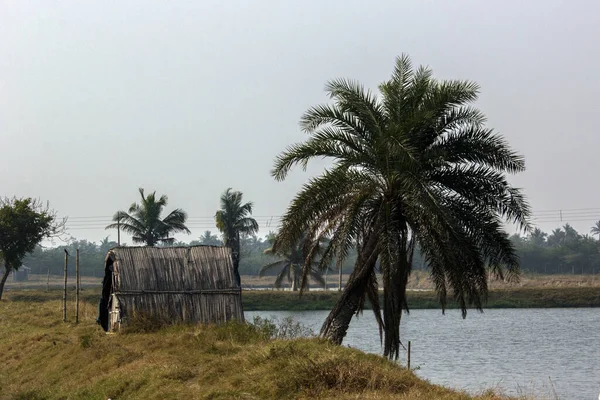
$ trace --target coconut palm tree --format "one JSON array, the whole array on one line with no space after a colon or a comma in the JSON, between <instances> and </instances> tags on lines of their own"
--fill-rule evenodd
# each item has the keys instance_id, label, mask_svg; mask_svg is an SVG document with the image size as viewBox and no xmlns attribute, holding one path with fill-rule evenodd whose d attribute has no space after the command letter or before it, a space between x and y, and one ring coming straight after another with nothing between
<instances>
[{"instance_id":1,"label":"coconut palm tree","mask_svg":"<svg viewBox=\"0 0 600 400\"><path fill-rule=\"evenodd\" d=\"M546 245L546 239L548 235L540 229L538 228L534 228L531 232L528 239L530 243L531 243L535 246L541 247Z\"/></svg>"},{"instance_id":2,"label":"coconut palm tree","mask_svg":"<svg viewBox=\"0 0 600 400\"><path fill-rule=\"evenodd\" d=\"M180 232L191 233L185 224L188 215L181 209L175 209L162 220L161 215L168 202L168 197L164 195L157 199L155 191L146 196L142 187L139 191L141 198L141 202L132 204L127 212L123 211L118 211L113 217L114 223L107 226L106 229L120 229L132 235L132 239L134 243L144 244L148 246L154 246L158 244L172 244L175 239L169 235Z\"/></svg>"},{"instance_id":3,"label":"coconut palm tree","mask_svg":"<svg viewBox=\"0 0 600 400\"><path fill-rule=\"evenodd\" d=\"M199 237L199 243L203 245L220 246L224 245L223 244L221 240L209 230L206 230L203 234L203 235Z\"/></svg>"},{"instance_id":4,"label":"coconut palm tree","mask_svg":"<svg viewBox=\"0 0 600 400\"><path fill-rule=\"evenodd\" d=\"M590 233L593 235L598 235L600 240L600 221L597 221L593 227L591 228Z\"/></svg>"},{"instance_id":5,"label":"coconut palm tree","mask_svg":"<svg viewBox=\"0 0 600 400\"><path fill-rule=\"evenodd\" d=\"M401 312L408 309L406 290L415 248L419 246L428 265L441 305L445 309L449 289L465 318L469 304L481 309L487 294L487 267L500 277L507 271L507 279L518 277L519 263L518 256L503 227L504 220L512 221L525 231L529 229L529 207L520 190L509 185L505 174L524 171L524 159L513 151L502 137L484 126L485 116L469 104L477 99L479 88L473 81L435 81L429 68L413 69L407 56L398 57L391 79L380 85L378 96L354 81L341 79L330 81L325 88L333 103L310 108L301 119L301 128L310 136L306 141L290 146L276 158L272 173L276 180L284 180L291 168L298 164L305 167L312 158L332 160L332 165L323 174L308 181L292 201L282 220L282 225L274 248L290 246L306 233L311 241L326 234L331 238L321 257L320 268L336 258L339 264L348 253L349 248L356 245L358 254L354 269L339 300L322 326L321 335L336 343L341 343L353 315L362 310L365 298L369 299L383 337L385 355L391 358L399 356ZM378 286L375 272L378 261L382 272L383 304L380 308Z\"/></svg>"},{"instance_id":6,"label":"coconut palm tree","mask_svg":"<svg viewBox=\"0 0 600 400\"><path fill-rule=\"evenodd\" d=\"M238 191L233 191L229 187L220 197L221 209L215 213L216 227L222 232L224 244L232 250L232 259L235 277L238 285L242 285L239 273L240 251L240 236L253 234L257 232L259 228L258 223L251 217L253 204L252 202L242 203L243 194Z\"/></svg>"},{"instance_id":7,"label":"coconut palm tree","mask_svg":"<svg viewBox=\"0 0 600 400\"><path fill-rule=\"evenodd\" d=\"M266 272L278 269L280 270L274 283L274 287L279 288L286 276L292 291L297 291L302 282L303 286L303 289L307 288L307 284L306 280L302 281L302 275L306 261L306 249L311 247L306 242L306 237L302 237L294 246L285 250L281 248L274 250L272 246L264 251L264 254L278 256L280 259L262 267L259 272L259 276L263 277ZM311 264L306 269L312 279L325 287L325 281L321 273L314 268L317 262L310 260ZM275 238L270 238L271 244L275 242Z\"/></svg>"},{"instance_id":8,"label":"coconut palm tree","mask_svg":"<svg viewBox=\"0 0 600 400\"><path fill-rule=\"evenodd\" d=\"M559 247L564 245L566 236L564 231L560 228L555 228L557 229L552 230L551 234L548 236L547 241L548 245L554 247Z\"/></svg>"}]
</instances>

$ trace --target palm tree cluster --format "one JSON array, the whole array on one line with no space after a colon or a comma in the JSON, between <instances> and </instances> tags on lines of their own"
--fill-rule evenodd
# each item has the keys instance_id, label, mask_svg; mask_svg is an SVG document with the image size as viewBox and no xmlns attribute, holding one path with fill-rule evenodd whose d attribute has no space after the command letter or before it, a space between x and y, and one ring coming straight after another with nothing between
<instances>
[{"instance_id":1,"label":"palm tree cluster","mask_svg":"<svg viewBox=\"0 0 600 400\"><path fill-rule=\"evenodd\" d=\"M353 315L362 310L366 298L370 302L383 336L385 356L398 358L400 345L400 323L402 310L408 310L406 287L417 244L425 257L441 303L444 308L450 291L465 317L469 305L480 309L486 299L488 268L500 276L515 278L519 270L519 261L512 243L503 228L503 222L508 221L528 230L529 207L521 192L508 183L506 175L524 171L524 158L514 152L503 138L484 125L485 116L471 105L478 97L479 86L469 81L437 81L427 67L413 68L407 55L398 58L391 79L381 84L378 96L354 81L341 79L330 81L325 88L333 103L310 108L301 119L301 127L310 136L307 140L289 147L277 157L272 173L276 180L284 180L291 168L298 164L304 168L312 158L327 158L333 163L323 174L308 181L294 198L283 218L280 231L273 249L292 247L305 234L310 243L318 243L320 238L331 237L318 264L324 270L332 260L343 261L352 246L357 246L358 256L354 269L339 301L323 324L320 334L336 343L341 343ZM382 274L383 304L379 303L379 288L375 273L378 264ZM306 251L306 260L310 261L319 247L314 245ZM310 272L310 262L305 262L302 278L306 279Z\"/></svg>"},{"instance_id":2,"label":"palm tree cluster","mask_svg":"<svg viewBox=\"0 0 600 400\"><path fill-rule=\"evenodd\" d=\"M516 234L510 237L516 248L522 264L527 271L546 274L594 274L600 271L600 241L589 235L578 233L570 224L566 224L561 228L556 228L549 234L537 228L531 231L529 235L523 237ZM597 235L600 231L600 220L590 229L591 235Z\"/></svg>"},{"instance_id":3,"label":"palm tree cluster","mask_svg":"<svg viewBox=\"0 0 600 400\"><path fill-rule=\"evenodd\" d=\"M119 229L132 235L133 242L149 246L164 245L172 245L176 243L173 234L181 232L190 233L186 225L187 214L182 209L176 209L170 212L165 218L161 218L164 209L167 205L169 199L164 195L157 199L156 191L146 196L144 190L140 187L141 202L132 204L127 212L123 211L117 211L113 217L114 223L108 225L105 229ZM240 284L239 266L240 258L240 240L242 236L255 234L258 230L258 223L251 216L253 206L251 202L243 203L243 193L228 188L221 196L221 209L216 212L215 219L217 228L222 232L223 242L207 230L197 243L205 245L224 245L232 249L232 258L236 280Z\"/></svg>"}]
</instances>

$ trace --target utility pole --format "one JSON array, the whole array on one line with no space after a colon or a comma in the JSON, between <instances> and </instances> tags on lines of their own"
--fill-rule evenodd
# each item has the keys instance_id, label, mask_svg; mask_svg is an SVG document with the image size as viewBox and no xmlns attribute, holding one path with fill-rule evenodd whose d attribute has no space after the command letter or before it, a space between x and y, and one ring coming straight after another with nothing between
<instances>
[{"instance_id":1,"label":"utility pole","mask_svg":"<svg viewBox=\"0 0 600 400\"><path fill-rule=\"evenodd\" d=\"M69 255L68 250L64 249L65 254L64 263L64 282L63 303L63 322L67 321L66 311L67 295L67 281L68 259Z\"/></svg>"},{"instance_id":2,"label":"utility pole","mask_svg":"<svg viewBox=\"0 0 600 400\"><path fill-rule=\"evenodd\" d=\"M120 216L117 221L118 236L117 241L119 247L120 245Z\"/></svg>"},{"instance_id":3,"label":"utility pole","mask_svg":"<svg viewBox=\"0 0 600 400\"><path fill-rule=\"evenodd\" d=\"M77 249L76 252L76 316L75 321L77 325L79 321L79 305L80 283L80 274L79 253L79 249Z\"/></svg>"},{"instance_id":4,"label":"utility pole","mask_svg":"<svg viewBox=\"0 0 600 400\"><path fill-rule=\"evenodd\" d=\"M342 289L342 265L340 262L339 271L338 289L338 291L342 292L341 291Z\"/></svg>"}]
</instances>

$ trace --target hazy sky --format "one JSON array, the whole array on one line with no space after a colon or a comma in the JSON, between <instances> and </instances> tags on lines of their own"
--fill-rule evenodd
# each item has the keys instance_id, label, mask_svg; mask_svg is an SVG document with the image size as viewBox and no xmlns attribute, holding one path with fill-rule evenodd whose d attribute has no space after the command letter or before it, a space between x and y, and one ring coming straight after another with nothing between
<instances>
[{"instance_id":1,"label":"hazy sky","mask_svg":"<svg viewBox=\"0 0 600 400\"><path fill-rule=\"evenodd\" d=\"M558 209L563 209L563 219L586 233L594 220L600 219L600 189L598 183L600 136L595 120L600 88L600 2L594 1L307 1L99 1L1 0L0 7L0 195L33 196L48 200L60 215L69 215L72 236L94 240L117 233L102 230L110 215L138 200L137 187L169 196L170 206L187 210L194 235L178 237L188 242L214 226L213 218L222 191L230 186L255 203L255 213L265 234L268 216L280 216L301 184L323 164L305 173L298 170L285 183L274 182L269 173L275 155L291 143L305 139L297 124L307 107L326 101L323 89L326 80L339 77L355 78L372 88L389 77L396 56L407 52L416 64L428 64L437 77L477 80L483 90L477 106L488 116L488 125L503 134L526 158L528 170L511 180L525 191L543 230L560 226Z\"/></svg>"}]
</instances>

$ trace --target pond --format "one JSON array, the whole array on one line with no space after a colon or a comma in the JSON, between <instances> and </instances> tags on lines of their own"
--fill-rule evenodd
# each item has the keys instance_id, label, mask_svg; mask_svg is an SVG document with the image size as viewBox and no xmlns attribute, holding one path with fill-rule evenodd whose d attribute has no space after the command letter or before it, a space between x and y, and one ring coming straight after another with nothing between
<instances>
[{"instance_id":1,"label":"pond","mask_svg":"<svg viewBox=\"0 0 600 400\"><path fill-rule=\"evenodd\" d=\"M481 313L470 311L466 319L462 319L459 310L448 310L444 316L440 310L415 310L403 316L401 331L402 342L411 341L411 366L418 375L434 383L475 393L491 388L513 395L527 395L539 398L582 399L597 399L600 392L600 309L588 308L566 309L491 309ZM381 354L382 350L374 317L370 311L365 311L363 315L353 319L344 344L371 353ZM283 318L288 316L317 332L327 315L328 311L282 312L257 311L244 313L250 322L255 315L265 318ZM406 365L406 351L398 361Z\"/></svg>"}]
</instances>

